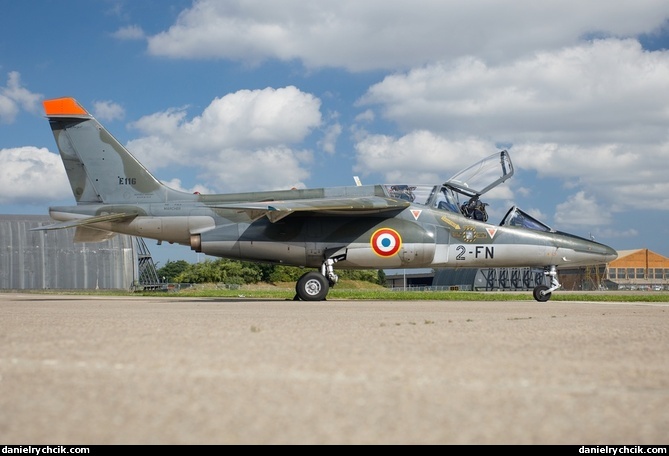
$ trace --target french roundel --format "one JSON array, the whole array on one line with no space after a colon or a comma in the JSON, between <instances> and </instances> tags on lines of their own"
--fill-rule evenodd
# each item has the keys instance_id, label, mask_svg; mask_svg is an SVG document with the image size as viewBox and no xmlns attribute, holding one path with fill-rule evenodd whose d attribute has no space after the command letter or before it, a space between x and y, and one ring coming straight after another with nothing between
<instances>
[{"instance_id":1,"label":"french roundel","mask_svg":"<svg viewBox=\"0 0 669 456\"><path fill-rule=\"evenodd\" d=\"M389 228L383 228L374 232L371 238L371 247L375 253L383 257L388 257L397 253L401 247L402 241L398 232Z\"/></svg>"}]
</instances>

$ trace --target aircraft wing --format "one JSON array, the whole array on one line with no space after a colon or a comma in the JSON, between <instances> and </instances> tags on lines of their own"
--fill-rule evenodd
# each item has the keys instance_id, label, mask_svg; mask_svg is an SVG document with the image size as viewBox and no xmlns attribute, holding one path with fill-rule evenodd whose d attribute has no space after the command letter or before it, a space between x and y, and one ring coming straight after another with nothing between
<instances>
[{"instance_id":1,"label":"aircraft wing","mask_svg":"<svg viewBox=\"0 0 669 456\"><path fill-rule=\"evenodd\" d=\"M332 213L351 216L390 211L402 210L410 205L408 201L397 199L371 196L373 197L311 199L301 199L280 201L250 202L223 204L217 204L209 207L223 209L230 209L247 213L251 219L256 220L265 216L273 223L279 221L287 216L297 212Z\"/></svg>"},{"instance_id":2,"label":"aircraft wing","mask_svg":"<svg viewBox=\"0 0 669 456\"><path fill-rule=\"evenodd\" d=\"M103 222L117 221L134 218L138 215L134 213L131 214L125 213L116 213L112 214L108 214L89 217L66 221L49 225L41 226L29 229L32 231L50 230L63 229L74 227L78 227Z\"/></svg>"}]
</instances>

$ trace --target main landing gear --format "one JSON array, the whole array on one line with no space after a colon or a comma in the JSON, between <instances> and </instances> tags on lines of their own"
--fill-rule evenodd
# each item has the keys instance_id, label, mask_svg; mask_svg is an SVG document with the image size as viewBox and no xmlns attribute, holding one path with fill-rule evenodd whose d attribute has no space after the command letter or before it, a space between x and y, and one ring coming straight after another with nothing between
<instances>
[{"instance_id":1,"label":"main landing gear","mask_svg":"<svg viewBox=\"0 0 669 456\"><path fill-rule=\"evenodd\" d=\"M533 290L533 295L534 299L540 302L545 302L549 300L553 291L554 291L561 287L561 285L558 280L556 267L557 266L553 265L544 269L544 275L551 276L551 287L544 285L540 285L536 286Z\"/></svg>"},{"instance_id":2,"label":"main landing gear","mask_svg":"<svg viewBox=\"0 0 669 456\"><path fill-rule=\"evenodd\" d=\"M320 301L325 300L331 286L333 286L338 282L338 277L334 272L334 265L341 257L327 258L322 264L320 272L312 271L306 273L302 275L296 284L296 294L293 300L316 301Z\"/></svg>"}]
</instances>

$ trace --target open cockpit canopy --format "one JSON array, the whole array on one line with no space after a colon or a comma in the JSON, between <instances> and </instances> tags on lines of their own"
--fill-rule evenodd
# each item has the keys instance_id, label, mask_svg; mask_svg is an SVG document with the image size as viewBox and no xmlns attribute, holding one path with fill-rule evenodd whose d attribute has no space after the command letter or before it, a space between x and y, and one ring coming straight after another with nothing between
<instances>
[{"instance_id":1,"label":"open cockpit canopy","mask_svg":"<svg viewBox=\"0 0 669 456\"><path fill-rule=\"evenodd\" d=\"M486 222L488 218L486 209L487 203L480 202L479 197L503 183L514 175L514 169L508 151L503 150L487 157L457 173L441 185L384 185L385 189L390 197L463 215L467 217ZM540 231L550 232L554 230L522 210L516 206L512 206L501 221L500 226L517 226Z\"/></svg>"},{"instance_id":2,"label":"open cockpit canopy","mask_svg":"<svg viewBox=\"0 0 669 456\"><path fill-rule=\"evenodd\" d=\"M471 197L476 197L480 196L509 179L514 173L514 169L508 151L505 150L491 155L485 158L471 166L459 172L446 181L443 185L451 188L458 192Z\"/></svg>"}]
</instances>

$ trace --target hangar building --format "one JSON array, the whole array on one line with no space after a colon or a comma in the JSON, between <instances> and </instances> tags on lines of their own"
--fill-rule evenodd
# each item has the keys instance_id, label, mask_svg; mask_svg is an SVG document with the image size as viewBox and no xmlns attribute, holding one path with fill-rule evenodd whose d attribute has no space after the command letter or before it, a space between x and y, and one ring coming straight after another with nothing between
<instances>
[{"instance_id":1,"label":"hangar building","mask_svg":"<svg viewBox=\"0 0 669 456\"><path fill-rule=\"evenodd\" d=\"M624 250L618 251L619 257L607 265L607 271L606 280L616 284L617 288L623 290L669 290L669 258L660 255L647 249L638 249L634 250Z\"/></svg>"},{"instance_id":2,"label":"hangar building","mask_svg":"<svg viewBox=\"0 0 669 456\"><path fill-rule=\"evenodd\" d=\"M74 228L48 231L29 231L33 228L54 223L50 217L38 215L0 215L0 289L117 289L130 290L139 287L157 287L158 279L153 261L142 239L124 235L118 235L107 241L96 243L73 243Z\"/></svg>"}]
</instances>

